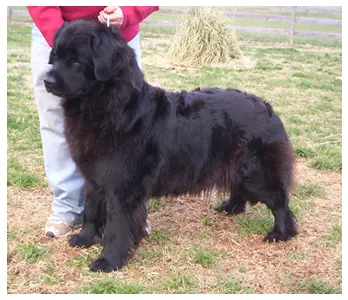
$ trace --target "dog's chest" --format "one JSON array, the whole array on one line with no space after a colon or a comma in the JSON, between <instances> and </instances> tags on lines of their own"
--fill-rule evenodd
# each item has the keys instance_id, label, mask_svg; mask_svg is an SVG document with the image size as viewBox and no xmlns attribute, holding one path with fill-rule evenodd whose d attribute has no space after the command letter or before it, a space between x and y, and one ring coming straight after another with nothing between
<instances>
[{"instance_id":1,"label":"dog's chest","mask_svg":"<svg viewBox=\"0 0 348 300\"><path fill-rule=\"evenodd\" d=\"M106 145L104 141L105 139L105 132L103 132L102 127L100 131L96 129L97 127L82 116L71 116L67 115L65 118L65 127L64 129L66 138L72 158L76 163L80 163L90 161L101 155L101 154L105 149Z\"/></svg>"}]
</instances>

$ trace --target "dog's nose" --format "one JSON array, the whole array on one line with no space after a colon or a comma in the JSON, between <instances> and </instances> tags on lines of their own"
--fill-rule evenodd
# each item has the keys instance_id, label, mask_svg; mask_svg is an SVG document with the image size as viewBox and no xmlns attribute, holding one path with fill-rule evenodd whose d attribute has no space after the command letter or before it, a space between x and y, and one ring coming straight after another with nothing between
<instances>
[{"instance_id":1,"label":"dog's nose","mask_svg":"<svg viewBox=\"0 0 348 300\"><path fill-rule=\"evenodd\" d=\"M46 76L44 78L44 83L46 87L53 87L55 85L56 81L54 77L48 74L46 74Z\"/></svg>"}]
</instances>

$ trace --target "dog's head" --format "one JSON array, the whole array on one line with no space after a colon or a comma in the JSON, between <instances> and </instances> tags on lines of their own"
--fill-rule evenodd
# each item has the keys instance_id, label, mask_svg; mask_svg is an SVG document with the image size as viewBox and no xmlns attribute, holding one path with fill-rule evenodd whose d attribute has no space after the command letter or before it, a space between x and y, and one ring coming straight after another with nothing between
<instances>
[{"instance_id":1,"label":"dog's head","mask_svg":"<svg viewBox=\"0 0 348 300\"><path fill-rule=\"evenodd\" d=\"M59 96L70 97L88 95L92 90L95 91L95 86L120 78L124 70L131 65L136 65L135 55L133 51L122 37L117 29L113 29L97 22L86 20L79 20L71 22L67 22L56 32L54 40L54 45L50 53L49 62L52 66L46 75L44 81L47 91Z\"/></svg>"}]
</instances>

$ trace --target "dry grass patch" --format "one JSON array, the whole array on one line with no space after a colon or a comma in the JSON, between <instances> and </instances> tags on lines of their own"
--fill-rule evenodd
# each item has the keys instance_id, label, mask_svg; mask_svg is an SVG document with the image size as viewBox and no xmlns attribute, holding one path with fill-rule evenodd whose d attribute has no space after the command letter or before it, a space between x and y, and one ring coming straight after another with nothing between
<instances>
[{"instance_id":1,"label":"dry grass patch","mask_svg":"<svg viewBox=\"0 0 348 300\"><path fill-rule=\"evenodd\" d=\"M177 65L201 66L205 66L213 64L226 63L238 59L242 56L242 52L238 44L235 32L227 29L218 10L213 7L200 7L198 8L190 8L184 16L182 25L178 27L169 47L168 54L172 62Z\"/></svg>"}]
</instances>

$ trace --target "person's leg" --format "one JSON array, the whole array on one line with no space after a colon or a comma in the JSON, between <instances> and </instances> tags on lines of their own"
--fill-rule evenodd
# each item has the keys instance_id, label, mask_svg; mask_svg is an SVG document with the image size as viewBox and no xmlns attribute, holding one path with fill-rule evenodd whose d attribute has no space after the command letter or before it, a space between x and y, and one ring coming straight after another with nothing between
<instances>
[{"instance_id":1,"label":"person's leg","mask_svg":"<svg viewBox=\"0 0 348 300\"><path fill-rule=\"evenodd\" d=\"M132 40L128 42L128 45L134 50L136 57L137 62L140 69L141 69L141 59L140 42L140 33L138 33Z\"/></svg>"},{"instance_id":2,"label":"person's leg","mask_svg":"<svg viewBox=\"0 0 348 300\"><path fill-rule=\"evenodd\" d=\"M37 105L40 122L40 130L42 141L43 153L46 175L54 195L54 199L52 203L52 213L49 217L45 228L46 234L53 236L61 236L69 232L71 227L81 223L82 219L81 215L83 210L83 188L84 182L77 170L75 165L70 156L64 134L64 124L63 111L60 104L61 99L47 92L44 86L43 80L45 73L50 67L48 63L49 54L51 49L40 32L34 24L32 32L31 59L33 83L34 87L35 99Z\"/></svg>"},{"instance_id":3,"label":"person's leg","mask_svg":"<svg viewBox=\"0 0 348 300\"><path fill-rule=\"evenodd\" d=\"M134 50L136 57L137 62L140 69L141 69L141 60L140 41L140 31L132 40L128 42L128 45ZM146 227L145 229L148 235L150 235L151 231L151 224L149 220L147 220L146 223Z\"/></svg>"}]
</instances>

